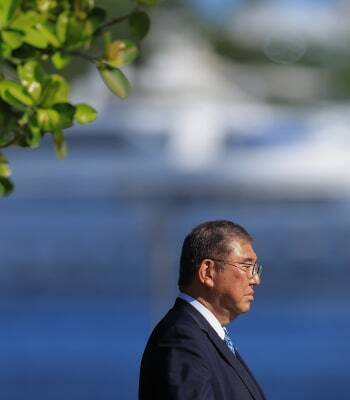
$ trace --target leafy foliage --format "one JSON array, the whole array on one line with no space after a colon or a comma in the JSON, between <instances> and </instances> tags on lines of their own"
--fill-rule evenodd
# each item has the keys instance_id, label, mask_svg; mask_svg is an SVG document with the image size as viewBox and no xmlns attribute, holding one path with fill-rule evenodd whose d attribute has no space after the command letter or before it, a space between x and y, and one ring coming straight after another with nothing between
<instances>
[{"instance_id":1,"label":"leafy foliage","mask_svg":"<svg viewBox=\"0 0 350 400\"><path fill-rule=\"evenodd\" d=\"M107 87L116 95L122 98L127 97L130 87L129 82L122 70L125 65L133 62L139 54L139 43L148 33L150 26L149 16L142 7L155 6L160 0L135 0L135 8L127 15L106 21L107 13L103 8L97 6L93 0L1 0L0 5L0 149L12 146L28 147L34 149L39 146L45 134L51 134L58 158L65 158L67 150L64 135L64 130L73 126L75 122L82 124L94 121L98 113L88 104L71 104L69 100L69 84L59 71L63 69L77 56L94 63ZM11 171L5 155L0 152L0 196L9 194L13 189L13 184L10 179ZM131 39L116 39L106 30L109 26L127 21ZM87 53L100 35L104 36L104 45L100 55L94 57Z\"/></svg>"}]
</instances>

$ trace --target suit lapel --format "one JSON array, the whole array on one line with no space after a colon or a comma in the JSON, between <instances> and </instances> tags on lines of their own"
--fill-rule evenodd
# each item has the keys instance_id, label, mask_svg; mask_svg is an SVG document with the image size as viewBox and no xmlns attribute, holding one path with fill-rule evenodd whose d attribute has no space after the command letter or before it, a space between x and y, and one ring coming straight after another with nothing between
<instances>
[{"instance_id":1,"label":"suit lapel","mask_svg":"<svg viewBox=\"0 0 350 400\"><path fill-rule=\"evenodd\" d=\"M246 387L252 396L252 397L257 400L262 398L259 392L258 386L256 382L252 377L245 365L240 360L240 356L239 358L233 355L233 354L226 345L220 338L214 330L210 326L206 331L210 339L221 354L223 358L225 358L233 368L239 376Z\"/></svg>"},{"instance_id":2,"label":"suit lapel","mask_svg":"<svg viewBox=\"0 0 350 400\"><path fill-rule=\"evenodd\" d=\"M236 353L237 357L239 360L243 365L249 374L251 378L255 383L258 389L263 400L267 400L266 399L264 392L263 393L262 389L256 380L254 376L239 353L237 350Z\"/></svg>"},{"instance_id":3,"label":"suit lapel","mask_svg":"<svg viewBox=\"0 0 350 400\"><path fill-rule=\"evenodd\" d=\"M264 398L261 393L258 385L243 361L240 356L236 357L232 353L224 342L218 335L215 331L203 316L193 307L186 302L181 299L177 299L175 306L185 307L186 312L188 312L198 325L201 329L205 331L209 338L223 358L229 363L241 379L244 384L254 399L257 400Z\"/></svg>"}]
</instances>

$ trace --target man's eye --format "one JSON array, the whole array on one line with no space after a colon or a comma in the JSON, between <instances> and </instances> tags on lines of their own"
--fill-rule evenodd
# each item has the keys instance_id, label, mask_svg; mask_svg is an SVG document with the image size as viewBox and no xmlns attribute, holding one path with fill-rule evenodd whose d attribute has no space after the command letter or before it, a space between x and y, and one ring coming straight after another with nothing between
<instances>
[{"instance_id":1,"label":"man's eye","mask_svg":"<svg viewBox=\"0 0 350 400\"><path fill-rule=\"evenodd\" d=\"M252 268L256 265L254 264L242 263L242 265L246 268Z\"/></svg>"}]
</instances>

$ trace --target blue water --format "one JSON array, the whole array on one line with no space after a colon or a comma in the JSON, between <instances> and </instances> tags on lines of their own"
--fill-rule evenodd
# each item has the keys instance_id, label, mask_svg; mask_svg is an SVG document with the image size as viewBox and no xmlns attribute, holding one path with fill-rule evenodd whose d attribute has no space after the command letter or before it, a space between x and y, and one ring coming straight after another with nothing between
<instances>
[{"instance_id":1,"label":"blue water","mask_svg":"<svg viewBox=\"0 0 350 400\"><path fill-rule=\"evenodd\" d=\"M7 400L36 399L136 399L137 370L140 356L145 338L145 332L149 330L149 322L147 310L144 303L138 303L114 301L84 301L26 300L28 301L2 302L0 309L1 330L0 335L0 376L1 398Z\"/></svg>"},{"instance_id":2,"label":"blue water","mask_svg":"<svg viewBox=\"0 0 350 400\"><path fill-rule=\"evenodd\" d=\"M30 201L20 200L3 202L0 211L1 276L0 283L0 370L1 399L8 400L64 400L136 399L139 363L143 349L152 326L171 305L176 294L177 261L182 238L189 228L201 221L214 218L229 218L244 224L255 238L255 248L264 266L263 278L252 311L233 322L230 327L231 337L263 386L270 400L348 399L347 390L350 350L350 308L349 275L350 203L343 202L202 202L169 203L160 207L143 204L128 204L112 199L107 201L91 200Z\"/></svg>"},{"instance_id":3,"label":"blue water","mask_svg":"<svg viewBox=\"0 0 350 400\"><path fill-rule=\"evenodd\" d=\"M120 399L129 400L137 398L138 368L142 351L151 327L151 311L149 303L117 300L80 300L60 301L51 299L44 302L37 300L28 301L2 302L0 309L0 369L1 398L6 400L55 399L75 400L80 399ZM350 354L350 311L347 303L337 302L317 305L303 302L261 302L257 299L255 306L249 315L242 316L230 325L231 336L260 381L270 400L314 399L327 400L333 396L338 399L347 399L348 361Z\"/></svg>"}]
</instances>

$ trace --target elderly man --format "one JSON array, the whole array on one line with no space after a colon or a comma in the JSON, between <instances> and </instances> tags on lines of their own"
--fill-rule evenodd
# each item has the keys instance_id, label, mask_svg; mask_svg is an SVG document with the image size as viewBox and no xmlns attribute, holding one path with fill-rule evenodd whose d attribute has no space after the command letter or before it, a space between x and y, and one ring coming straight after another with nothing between
<instances>
[{"instance_id":1,"label":"elderly man","mask_svg":"<svg viewBox=\"0 0 350 400\"><path fill-rule=\"evenodd\" d=\"M180 263L179 287L180 293L175 305L158 324L149 338L141 363L139 393L139 400L264 400L265 397L259 385L233 345L225 326L242 313L248 312L254 299L254 288L260 284L261 267L257 262L257 257L252 247L252 238L244 228L230 221L210 221L195 227L184 240Z\"/></svg>"}]
</instances>

